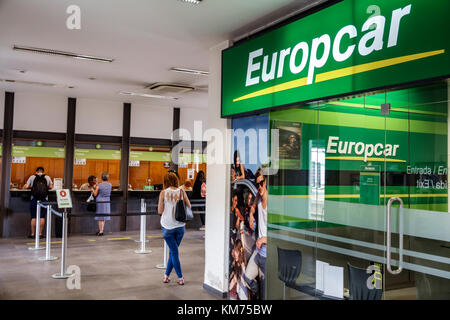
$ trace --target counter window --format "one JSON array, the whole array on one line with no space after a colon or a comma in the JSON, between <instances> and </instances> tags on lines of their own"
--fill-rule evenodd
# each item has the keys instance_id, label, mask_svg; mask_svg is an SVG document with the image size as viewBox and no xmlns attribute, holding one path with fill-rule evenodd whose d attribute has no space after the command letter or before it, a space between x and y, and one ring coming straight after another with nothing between
<instances>
[{"instance_id":1,"label":"counter window","mask_svg":"<svg viewBox=\"0 0 450 320\"><path fill-rule=\"evenodd\" d=\"M101 183L101 176L103 172L109 172L109 181L112 185L114 190L120 190L120 162L121 156L120 145L116 144L84 143L76 143L75 146L74 165L73 176L73 190L89 190L89 177L97 178L97 183Z\"/></svg>"},{"instance_id":2,"label":"counter window","mask_svg":"<svg viewBox=\"0 0 450 320\"><path fill-rule=\"evenodd\" d=\"M168 172L171 160L170 147L152 146L132 146L130 149L129 176L129 190L160 190L163 186L164 175ZM189 179L192 187L198 172L202 170L206 175L206 163L204 155L199 154L183 153L182 160L178 167L178 172L180 179L180 184L184 184Z\"/></svg>"},{"instance_id":3,"label":"counter window","mask_svg":"<svg viewBox=\"0 0 450 320\"><path fill-rule=\"evenodd\" d=\"M50 177L55 188L63 185L64 171L64 161L65 155L64 142L54 141L40 141L20 139L14 139L12 149L12 161L11 168L10 189L13 190L22 189L25 185L29 177L35 174L36 168L40 167L44 168L45 174Z\"/></svg>"}]
</instances>

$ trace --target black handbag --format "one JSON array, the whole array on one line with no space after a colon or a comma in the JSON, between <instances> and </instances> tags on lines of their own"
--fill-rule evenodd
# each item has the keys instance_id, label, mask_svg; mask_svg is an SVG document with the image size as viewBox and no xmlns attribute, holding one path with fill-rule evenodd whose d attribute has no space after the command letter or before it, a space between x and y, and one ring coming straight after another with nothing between
<instances>
[{"instance_id":1,"label":"black handbag","mask_svg":"<svg viewBox=\"0 0 450 320\"><path fill-rule=\"evenodd\" d=\"M97 206L95 198L91 192L91 195L88 200L90 199L92 200L88 201L87 210L87 211L92 212L96 212Z\"/></svg>"},{"instance_id":2,"label":"black handbag","mask_svg":"<svg viewBox=\"0 0 450 320\"><path fill-rule=\"evenodd\" d=\"M181 195L180 198L177 202L175 208L175 219L180 222L186 222L186 206L184 200L184 199ZM180 190L180 194L182 191L183 190Z\"/></svg>"}]
</instances>

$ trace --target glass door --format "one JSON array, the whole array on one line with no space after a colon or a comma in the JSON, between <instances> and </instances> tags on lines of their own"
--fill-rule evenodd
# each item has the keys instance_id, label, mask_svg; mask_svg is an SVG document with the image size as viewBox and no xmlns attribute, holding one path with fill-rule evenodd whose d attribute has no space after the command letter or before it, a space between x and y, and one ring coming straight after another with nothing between
<instances>
[{"instance_id":1,"label":"glass door","mask_svg":"<svg viewBox=\"0 0 450 320\"><path fill-rule=\"evenodd\" d=\"M316 237L317 241L316 272L317 299L382 299L385 286L383 279L386 250L386 222L384 190L385 186L384 178L386 170L397 170L396 166L385 168L385 158L384 154L386 119L380 112L380 105L374 106L369 102L377 98L381 93L373 93L360 96L328 101L320 105L318 112L318 139L317 144L322 146L325 153L323 161L324 189L321 219L317 221ZM407 131L407 123L403 129Z\"/></svg>"},{"instance_id":2,"label":"glass door","mask_svg":"<svg viewBox=\"0 0 450 320\"><path fill-rule=\"evenodd\" d=\"M428 85L385 93L385 102L390 105L390 111L386 118L386 142L393 144L393 153L396 148L397 154L385 157L385 185L384 194L386 206L387 220L390 215L390 223L386 223L386 234L388 241L386 245L385 299L450 299L450 214L448 210L448 92L448 84L446 80ZM392 163L388 160L396 158L397 162Z\"/></svg>"}]
</instances>

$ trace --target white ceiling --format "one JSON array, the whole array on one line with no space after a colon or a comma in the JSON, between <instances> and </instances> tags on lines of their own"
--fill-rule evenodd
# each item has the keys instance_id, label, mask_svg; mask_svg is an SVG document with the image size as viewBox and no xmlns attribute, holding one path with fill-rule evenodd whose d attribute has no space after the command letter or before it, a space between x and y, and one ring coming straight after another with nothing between
<instances>
[{"instance_id":1,"label":"white ceiling","mask_svg":"<svg viewBox=\"0 0 450 320\"><path fill-rule=\"evenodd\" d=\"M300 9L311 6L323 0L204 0L199 6L173 0L0 0L0 79L10 79L53 83L74 86L73 89L0 82L0 90L35 92L68 96L181 107L207 108L207 77L182 74L168 71L170 67L184 67L208 71L208 49L227 39L234 39ZM179 95L176 101L118 95L120 91L150 92L144 89L145 85L160 81L194 85L205 89ZM116 59L111 64L15 51L11 48L14 44L73 52ZM77 4L81 9L81 30L70 30L66 28L67 6ZM24 74L17 70L27 70ZM97 80L88 80L93 76Z\"/></svg>"}]
</instances>

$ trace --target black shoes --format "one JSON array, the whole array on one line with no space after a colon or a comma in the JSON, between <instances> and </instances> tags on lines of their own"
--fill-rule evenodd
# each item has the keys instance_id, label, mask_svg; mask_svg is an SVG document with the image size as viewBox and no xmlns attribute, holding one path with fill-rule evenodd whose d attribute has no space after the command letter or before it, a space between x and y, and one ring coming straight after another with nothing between
<instances>
[{"instance_id":1,"label":"black shoes","mask_svg":"<svg viewBox=\"0 0 450 320\"><path fill-rule=\"evenodd\" d=\"M95 234L98 236L102 236L105 234L98 232Z\"/></svg>"},{"instance_id":2,"label":"black shoes","mask_svg":"<svg viewBox=\"0 0 450 320\"><path fill-rule=\"evenodd\" d=\"M29 235L28 238L30 239L34 239L35 237L35 235ZM39 238L42 239L46 237L44 235L40 235Z\"/></svg>"}]
</instances>

